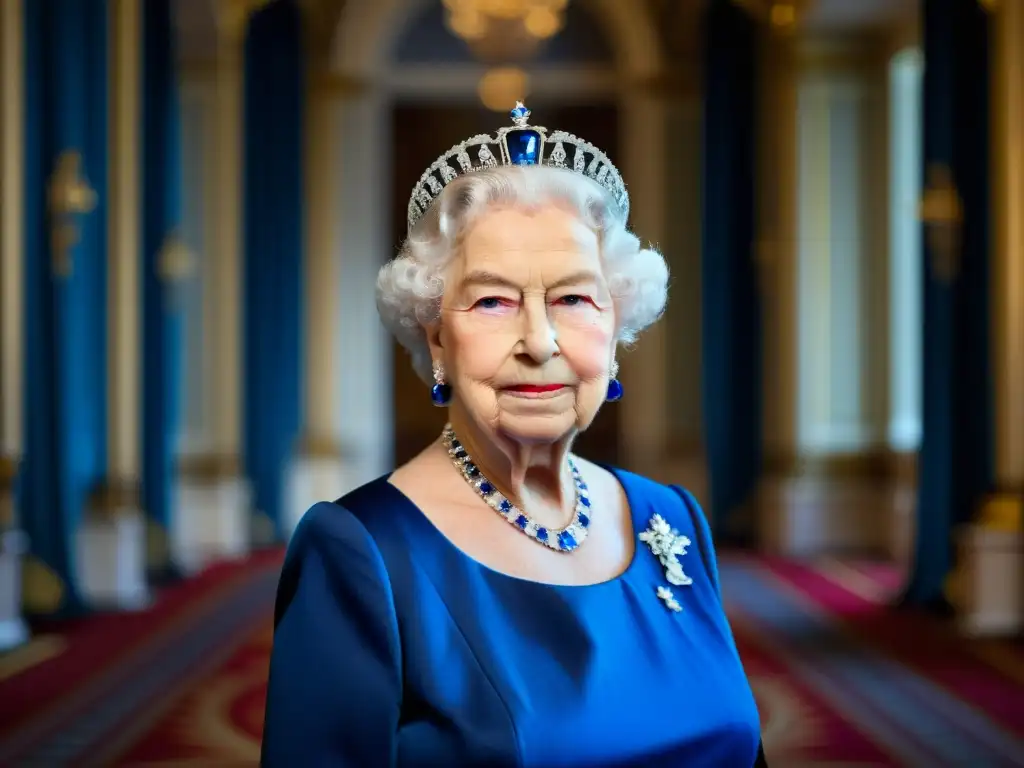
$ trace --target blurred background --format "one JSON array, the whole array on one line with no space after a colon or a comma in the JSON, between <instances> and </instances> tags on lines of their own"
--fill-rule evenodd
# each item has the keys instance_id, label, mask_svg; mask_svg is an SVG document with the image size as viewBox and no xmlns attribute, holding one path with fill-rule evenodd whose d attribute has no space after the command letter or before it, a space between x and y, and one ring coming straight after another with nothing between
<instances>
[{"instance_id":1,"label":"blurred background","mask_svg":"<svg viewBox=\"0 0 1024 768\"><path fill-rule=\"evenodd\" d=\"M275 583L288 535L311 502L338 497L411 457L438 435L445 418L375 315L374 275L403 241L408 194L424 169L453 143L509 124L508 109L524 99L536 124L575 133L605 150L622 170L631 194L633 230L662 249L673 271L668 315L623 357L624 400L605 407L578 452L692 489L706 509L718 542L726 607L761 710L766 750L772 766L1024 766L1024 550L1021 507L1024 472L1024 0L0 0L0 765L255 765L258 755Z\"/></svg>"}]
</instances>

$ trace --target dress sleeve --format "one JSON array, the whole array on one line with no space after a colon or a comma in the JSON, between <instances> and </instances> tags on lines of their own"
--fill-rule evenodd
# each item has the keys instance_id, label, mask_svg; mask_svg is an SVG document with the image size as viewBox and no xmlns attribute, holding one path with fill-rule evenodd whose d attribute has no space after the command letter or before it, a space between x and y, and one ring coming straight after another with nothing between
<instances>
[{"instance_id":1,"label":"dress sleeve","mask_svg":"<svg viewBox=\"0 0 1024 768\"><path fill-rule=\"evenodd\" d=\"M698 502L690 492L678 486L672 485L673 489L681 498L691 518L697 539L697 544L708 576L717 594L721 597L717 560L709 524Z\"/></svg>"},{"instance_id":2,"label":"dress sleeve","mask_svg":"<svg viewBox=\"0 0 1024 768\"><path fill-rule=\"evenodd\" d=\"M393 766L401 697L401 679L399 637L390 584L382 557L366 529L347 509L332 503L320 503L308 511L292 537L278 586L261 759L263 768L289 768L293 766Z\"/></svg>"},{"instance_id":3,"label":"dress sleeve","mask_svg":"<svg viewBox=\"0 0 1024 768\"><path fill-rule=\"evenodd\" d=\"M699 551L709 578L721 602L721 593L717 559L709 524L699 504L690 492L678 486L672 486L673 490L680 496L691 518L696 536ZM768 768L768 763L764 752L763 741L759 741L757 754L753 768Z\"/></svg>"}]
</instances>

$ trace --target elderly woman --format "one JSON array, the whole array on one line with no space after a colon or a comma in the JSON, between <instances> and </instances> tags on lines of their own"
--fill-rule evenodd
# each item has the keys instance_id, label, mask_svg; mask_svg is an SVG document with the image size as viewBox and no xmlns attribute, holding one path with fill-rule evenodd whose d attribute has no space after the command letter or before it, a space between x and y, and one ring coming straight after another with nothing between
<instances>
[{"instance_id":1,"label":"elderly woman","mask_svg":"<svg viewBox=\"0 0 1024 768\"><path fill-rule=\"evenodd\" d=\"M432 389L433 405L448 408L449 426L411 462L332 503L318 503L307 512L291 542L279 585L263 747L264 766L587 766L743 767L761 764L758 712L720 602L715 557L706 521L691 494L572 454L572 444L604 404L624 395L616 376L616 351L662 315L669 278L663 257L627 231L628 197L619 173L601 151L572 135L528 125L529 112L519 104L513 112L513 125L455 146L428 168L412 193L405 248L378 276L379 311Z\"/></svg>"}]
</instances>

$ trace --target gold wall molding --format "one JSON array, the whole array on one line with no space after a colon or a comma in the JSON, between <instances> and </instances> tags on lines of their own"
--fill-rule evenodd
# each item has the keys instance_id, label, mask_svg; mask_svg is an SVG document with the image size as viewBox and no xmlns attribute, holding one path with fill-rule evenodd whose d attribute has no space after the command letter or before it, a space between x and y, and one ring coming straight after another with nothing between
<instances>
[{"instance_id":1,"label":"gold wall molding","mask_svg":"<svg viewBox=\"0 0 1024 768\"><path fill-rule=\"evenodd\" d=\"M214 483L239 477L241 463L238 455L228 455L206 454L200 455L181 456L177 460L177 473L179 477L196 482L205 483Z\"/></svg>"},{"instance_id":2,"label":"gold wall molding","mask_svg":"<svg viewBox=\"0 0 1024 768\"><path fill-rule=\"evenodd\" d=\"M25 90L23 16L26 0L4 0L0 5L0 98L0 333L3 339L0 343L0 444L6 452L19 453L23 450L23 422L24 356L23 352L24 294L24 185L24 96Z\"/></svg>"},{"instance_id":3,"label":"gold wall molding","mask_svg":"<svg viewBox=\"0 0 1024 768\"><path fill-rule=\"evenodd\" d=\"M0 455L0 533L15 526L16 522L14 490L19 470L19 460L14 457Z\"/></svg>"},{"instance_id":4,"label":"gold wall molding","mask_svg":"<svg viewBox=\"0 0 1024 768\"><path fill-rule=\"evenodd\" d=\"M1020 132L1024 120L1024 50L1020 47L1024 34L1024 1L999 3L990 21L992 32L990 171L992 176L991 311L990 321L994 372L994 468L997 489L1024 489L1024 358L1020 355L1024 344L1024 179L1024 138Z\"/></svg>"},{"instance_id":5,"label":"gold wall molding","mask_svg":"<svg viewBox=\"0 0 1024 768\"><path fill-rule=\"evenodd\" d=\"M1024 492L1005 492L994 494L986 498L979 507L976 523L984 529L1005 532L1018 533L1024 530Z\"/></svg>"},{"instance_id":6,"label":"gold wall molding","mask_svg":"<svg viewBox=\"0 0 1024 768\"><path fill-rule=\"evenodd\" d=\"M311 433L303 436L298 443L298 454L306 458L340 460L346 457L349 452L345 451L341 444L336 438L329 435L320 435Z\"/></svg>"},{"instance_id":7,"label":"gold wall molding","mask_svg":"<svg viewBox=\"0 0 1024 768\"><path fill-rule=\"evenodd\" d=\"M320 97L327 96L345 98L351 98L364 96L372 92L375 84L368 80L330 72L316 71L310 79L310 86L311 95Z\"/></svg>"},{"instance_id":8,"label":"gold wall molding","mask_svg":"<svg viewBox=\"0 0 1024 768\"><path fill-rule=\"evenodd\" d=\"M110 4L111 39L110 44L111 65L108 140L108 173L107 336L108 351L107 362L107 475L114 478L131 478L139 474L141 447L139 419L142 394L139 374L141 347L141 305L139 299L141 264L141 180L139 170L142 134L141 73L143 0L118 0Z\"/></svg>"},{"instance_id":9,"label":"gold wall molding","mask_svg":"<svg viewBox=\"0 0 1024 768\"><path fill-rule=\"evenodd\" d=\"M806 37L793 41L794 59L800 70L812 70L834 75L844 73L862 75L880 67L887 67L890 55L888 42L881 35L864 33L859 35L836 37Z\"/></svg>"},{"instance_id":10,"label":"gold wall molding","mask_svg":"<svg viewBox=\"0 0 1024 768\"><path fill-rule=\"evenodd\" d=\"M0 455L0 490L12 488L19 472L20 464L20 458L7 455Z\"/></svg>"},{"instance_id":11,"label":"gold wall molding","mask_svg":"<svg viewBox=\"0 0 1024 768\"><path fill-rule=\"evenodd\" d=\"M819 454L794 454L776 453L765 456L763 463L763 474L775 477L804 478L824 481L841 480L862 480L884 482L895 480L916 481L917 452L900 452L884 449L860 452Z\"/></svg>"},{"instance_id":12,"label":"gold wall molding","mask_svg":"<svg viewBox=\"0 0 1024 768\"><path fill-rule=\"evenodd\" d=\"M140 514L140 489L138 480L107 480L95 488L89 496L86 507L90 518L101 520L108 520L122 518L134 518Z\"/></svg>"}]
</instances>

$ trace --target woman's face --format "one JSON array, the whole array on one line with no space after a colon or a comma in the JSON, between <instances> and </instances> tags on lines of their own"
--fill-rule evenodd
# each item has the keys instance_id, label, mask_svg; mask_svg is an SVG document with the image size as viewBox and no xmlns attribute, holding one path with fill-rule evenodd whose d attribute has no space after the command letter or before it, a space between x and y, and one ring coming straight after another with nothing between
<instances>
[{"instance_id":1,"label":"woman's face","mask_svg":"<svg viewBox=\"0 0 1024 768\"><path fill-rule=\"evenodd\" d=\"M456 400L476 423L487 426L520 443L550 443L589 426L606 396L608 377L613 358L615 322L613 303L603 274L597 235L569 212L553 205L531 211L499 207L484 213L464 235L459 253L446 276L441 323L429 334L434 359L442 361Z\"/></svg>"}]
</instances>

